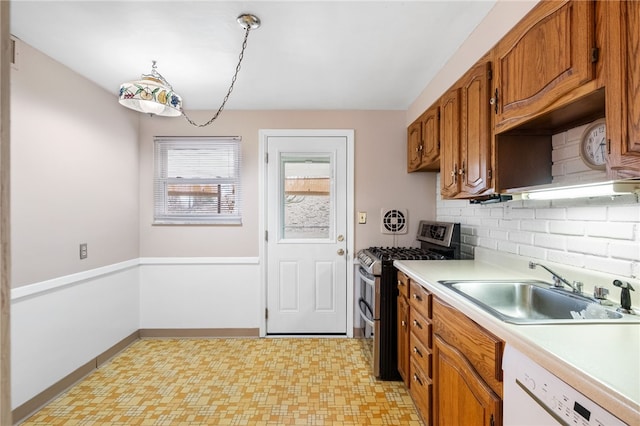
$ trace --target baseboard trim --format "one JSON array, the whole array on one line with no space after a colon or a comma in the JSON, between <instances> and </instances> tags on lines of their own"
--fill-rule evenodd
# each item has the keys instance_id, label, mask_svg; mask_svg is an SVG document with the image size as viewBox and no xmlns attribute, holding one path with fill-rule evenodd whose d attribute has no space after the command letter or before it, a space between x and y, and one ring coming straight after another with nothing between
<instances>
[{"instance_id":1,"label":"baseboard trim","mask_svg":"<svg viewBox=\"0 0 640 426\"><path fill-rule=\"evenodd\" d=\"M12 420L13 424L19 423L34 413L87 376L115 355L127 347L135 341L139 339L139 332L136 331L111 347L98 356L75 370L34 397L12 410Z\"/></svg>"},{"instance_id":2,"label":"baseboard trim","mask_svg":"<svg viewBox=\"0 0 640 426\"><path fill-rule=\"evenodd\" d=\"M104 364L116 355L125 349L136 341L140 339L140 335L139 330L133 333L122 340L101 354L96 357L96 367L98 368Z\"/></svg>"},{"instance_id":3,"label":"baseboard trim","mask_svg":"<svg viewBox=\"0 0 640 426\"><path fill-rule=\"evenodd\" d=\"M353 337L356 338L364 338L364 329L362 328L354 328L353 331Z\"/></svg>"},{"instance_id":4,"label":"baseboard trim","mask_svg":"<svg viewBox=\"0 0 640 426\"><path fill-rule=\"evenodd\" d=\"M155 328L151 329L139 329L140 338L199 338L222 337L259 337L259 328L239 328L219 329L215 328L197 329L166 329Z\"/></svg>"}]
</instances>

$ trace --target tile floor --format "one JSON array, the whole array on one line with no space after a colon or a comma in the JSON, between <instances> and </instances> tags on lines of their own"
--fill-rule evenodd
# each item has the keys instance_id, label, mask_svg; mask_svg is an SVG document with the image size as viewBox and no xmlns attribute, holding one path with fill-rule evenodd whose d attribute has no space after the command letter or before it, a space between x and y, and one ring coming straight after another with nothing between
<instances>
[{"instance_id":1,"label":"tile floor","mask_svg":"<svg viewBox=\"0 0 640 426\"><path fill-rule=\"evenodd\" d=\"M327 338L279 338L275 339L145 339L137 341L75 386L25 421L23 425L291 425L422 425L407 391L401 382L378 381L370 374L361 339Z\"/></svg>"}]
</instances>

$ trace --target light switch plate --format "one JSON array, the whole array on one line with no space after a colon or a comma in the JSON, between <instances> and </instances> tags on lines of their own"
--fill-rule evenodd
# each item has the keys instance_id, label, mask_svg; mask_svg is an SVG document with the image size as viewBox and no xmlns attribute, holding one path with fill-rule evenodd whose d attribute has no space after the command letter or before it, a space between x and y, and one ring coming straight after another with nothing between
<instances>
[{"instance_id":1,"label":"light switch plate","mask_svg":"<svg viewBox=\"0 0 640 426\"><path fill-rule=\"evenodd\" d=\"M358 223L361 224L366 224L367 218L367 213L365 212L358 212Z\"/></svg>"}]
</instances>

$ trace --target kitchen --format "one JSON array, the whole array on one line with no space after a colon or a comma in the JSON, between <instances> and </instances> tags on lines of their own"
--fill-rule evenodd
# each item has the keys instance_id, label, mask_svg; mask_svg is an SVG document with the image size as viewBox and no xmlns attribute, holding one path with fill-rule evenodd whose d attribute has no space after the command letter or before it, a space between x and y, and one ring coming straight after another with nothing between
<instances>
[{"instance_id":1,"label":"kitchen","mask_svg":"<svg viewBox=\"0 0 640 426\"><path fill-rule=\"evenodd\" d=\"M132 115L117 105L110 94L22 43L12 87L12 246L13 254L12 354L14 378L21 388L14 390L15 408L50 384L139 329L202 328L224 329L256 335L261 325L259 234L258 215L245 217L242 226L211 229L152 227L148 220L151 205L143 194L151 193L149 152L140 141L150 141L153 135L197 135L186 123ZM435 173L406 173L406 128L466 70L533 6L501 2L474 33L406 111L225 111L216 125L215 134L237 134L241 128L243 141L253 148L244 151L245 212L258 212L258 131L271 128L352 128L366 145L356 143L355 209L370 212L367 224L356 226L355 248L391 244L391 240L378 232L375 214L381 207L398 206L409 209L412 231L394 241L401 246L413 245L417 220L424 218L461 222L465 225L464 246L468 254L477 246L509 253L518 247L525 247L529 256L580 266L586 260L597 271L633 278L638 277L638 203L632 195L590 202L568 202L559 207L522 201L505 204L471 206L463 200L443 200L438 195L440 184ZM171 279L157 283L167 271L192 283L189 291L208 299L206 304L167 304L166 300L184 297ZM87 280L98 281L88 295L70 285L63 294L49 290L58 277L65 277L66 283ZM91 94L100 107L96 112L67 100L66 89ZM38 360L45 349L59 360L58 371L48 371ZM77 242L89 242L89 256L84 263L68 261L76 256ZM234 292L207 287L208 278L233 284ZM39 77L44 69L64 83L54 88ZM231 264L213 261L202 266L197 258L234 258ZM391 195L388 201L366 190L365 183ZM206 120L208 111L195 111L193 116ZM41 191L44 181L55 186L56 190ZM211 241L231 241L235 244L210 246ZM102 275L96 280L87 271L100 269ZM509 231L505 226L518 222L521 229ZM48 318L47 330L35 318ZM103 336L92 335L93 329L105 329ZM48 215L37 215L38 209L46 209ZM91 179L77 180L78 173ZM71 205L59 200L78 200ZM95 306L95 298L100 297L100 307ZM384 168L389 174L374 173ZM40 195L35 204L31 196Z\"/></svg>"}]
</instances>

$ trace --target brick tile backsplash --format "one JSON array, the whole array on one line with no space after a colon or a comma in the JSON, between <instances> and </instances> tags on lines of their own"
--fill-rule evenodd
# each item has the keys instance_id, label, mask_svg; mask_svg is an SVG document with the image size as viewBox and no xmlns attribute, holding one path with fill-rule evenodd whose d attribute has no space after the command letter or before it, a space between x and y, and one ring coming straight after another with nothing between
<instances>
[{"instance_id":1,"label":"brick tile backsplash","mask_svg":"<svg viewBox=\"0 0 640 426\"><path fill-rule=\"evenodd\" d=\"M547 260L595 271L615 274L632 278L640 278L640 202L636 196L603 197L590 199L547 201L517 201L480 205L461 200L441 200L438 179L437 220L461 223L463 257L473 258L474 249L479 246L507 253L516 254L538 260Z\"/></svg>"},{"instance_id":2,"label":"brick tile backsplash","mask_svg":"<svg viewBox=\"0 0 640 426\"><path fill-rule=\"evenodd\" d=\"M590 206L586 207L571 207L567 208L567 219L576 220L595 221L599 221L606 220L607 216L607 210L602 208L602 206Z\"/></svg>"},{"instance_id":3,"label":"brick tile backsplash","mask_svg":"<svg viewBox=\"0 0 640 426\"><path fill-rule=\"evenodd\" d=\"M628 243L624 242L611 242L609 245L609 255L613 258L630 260L640 262L640 244L633 242Z\"/></svg>"},{"instance_id":4,"label":"brick tile backsplash","mask_svg":"<svg viewBox=\"0 0 640 426\"><path fill-rule=\"evenodd\" d=\"M636 235L636 229L638 225L637 223L625 222L592 222L587 224L586 231L586 235L593 237L602 237L614 239L630 240L634 240Z\"/></svg>"}]
</instances>

